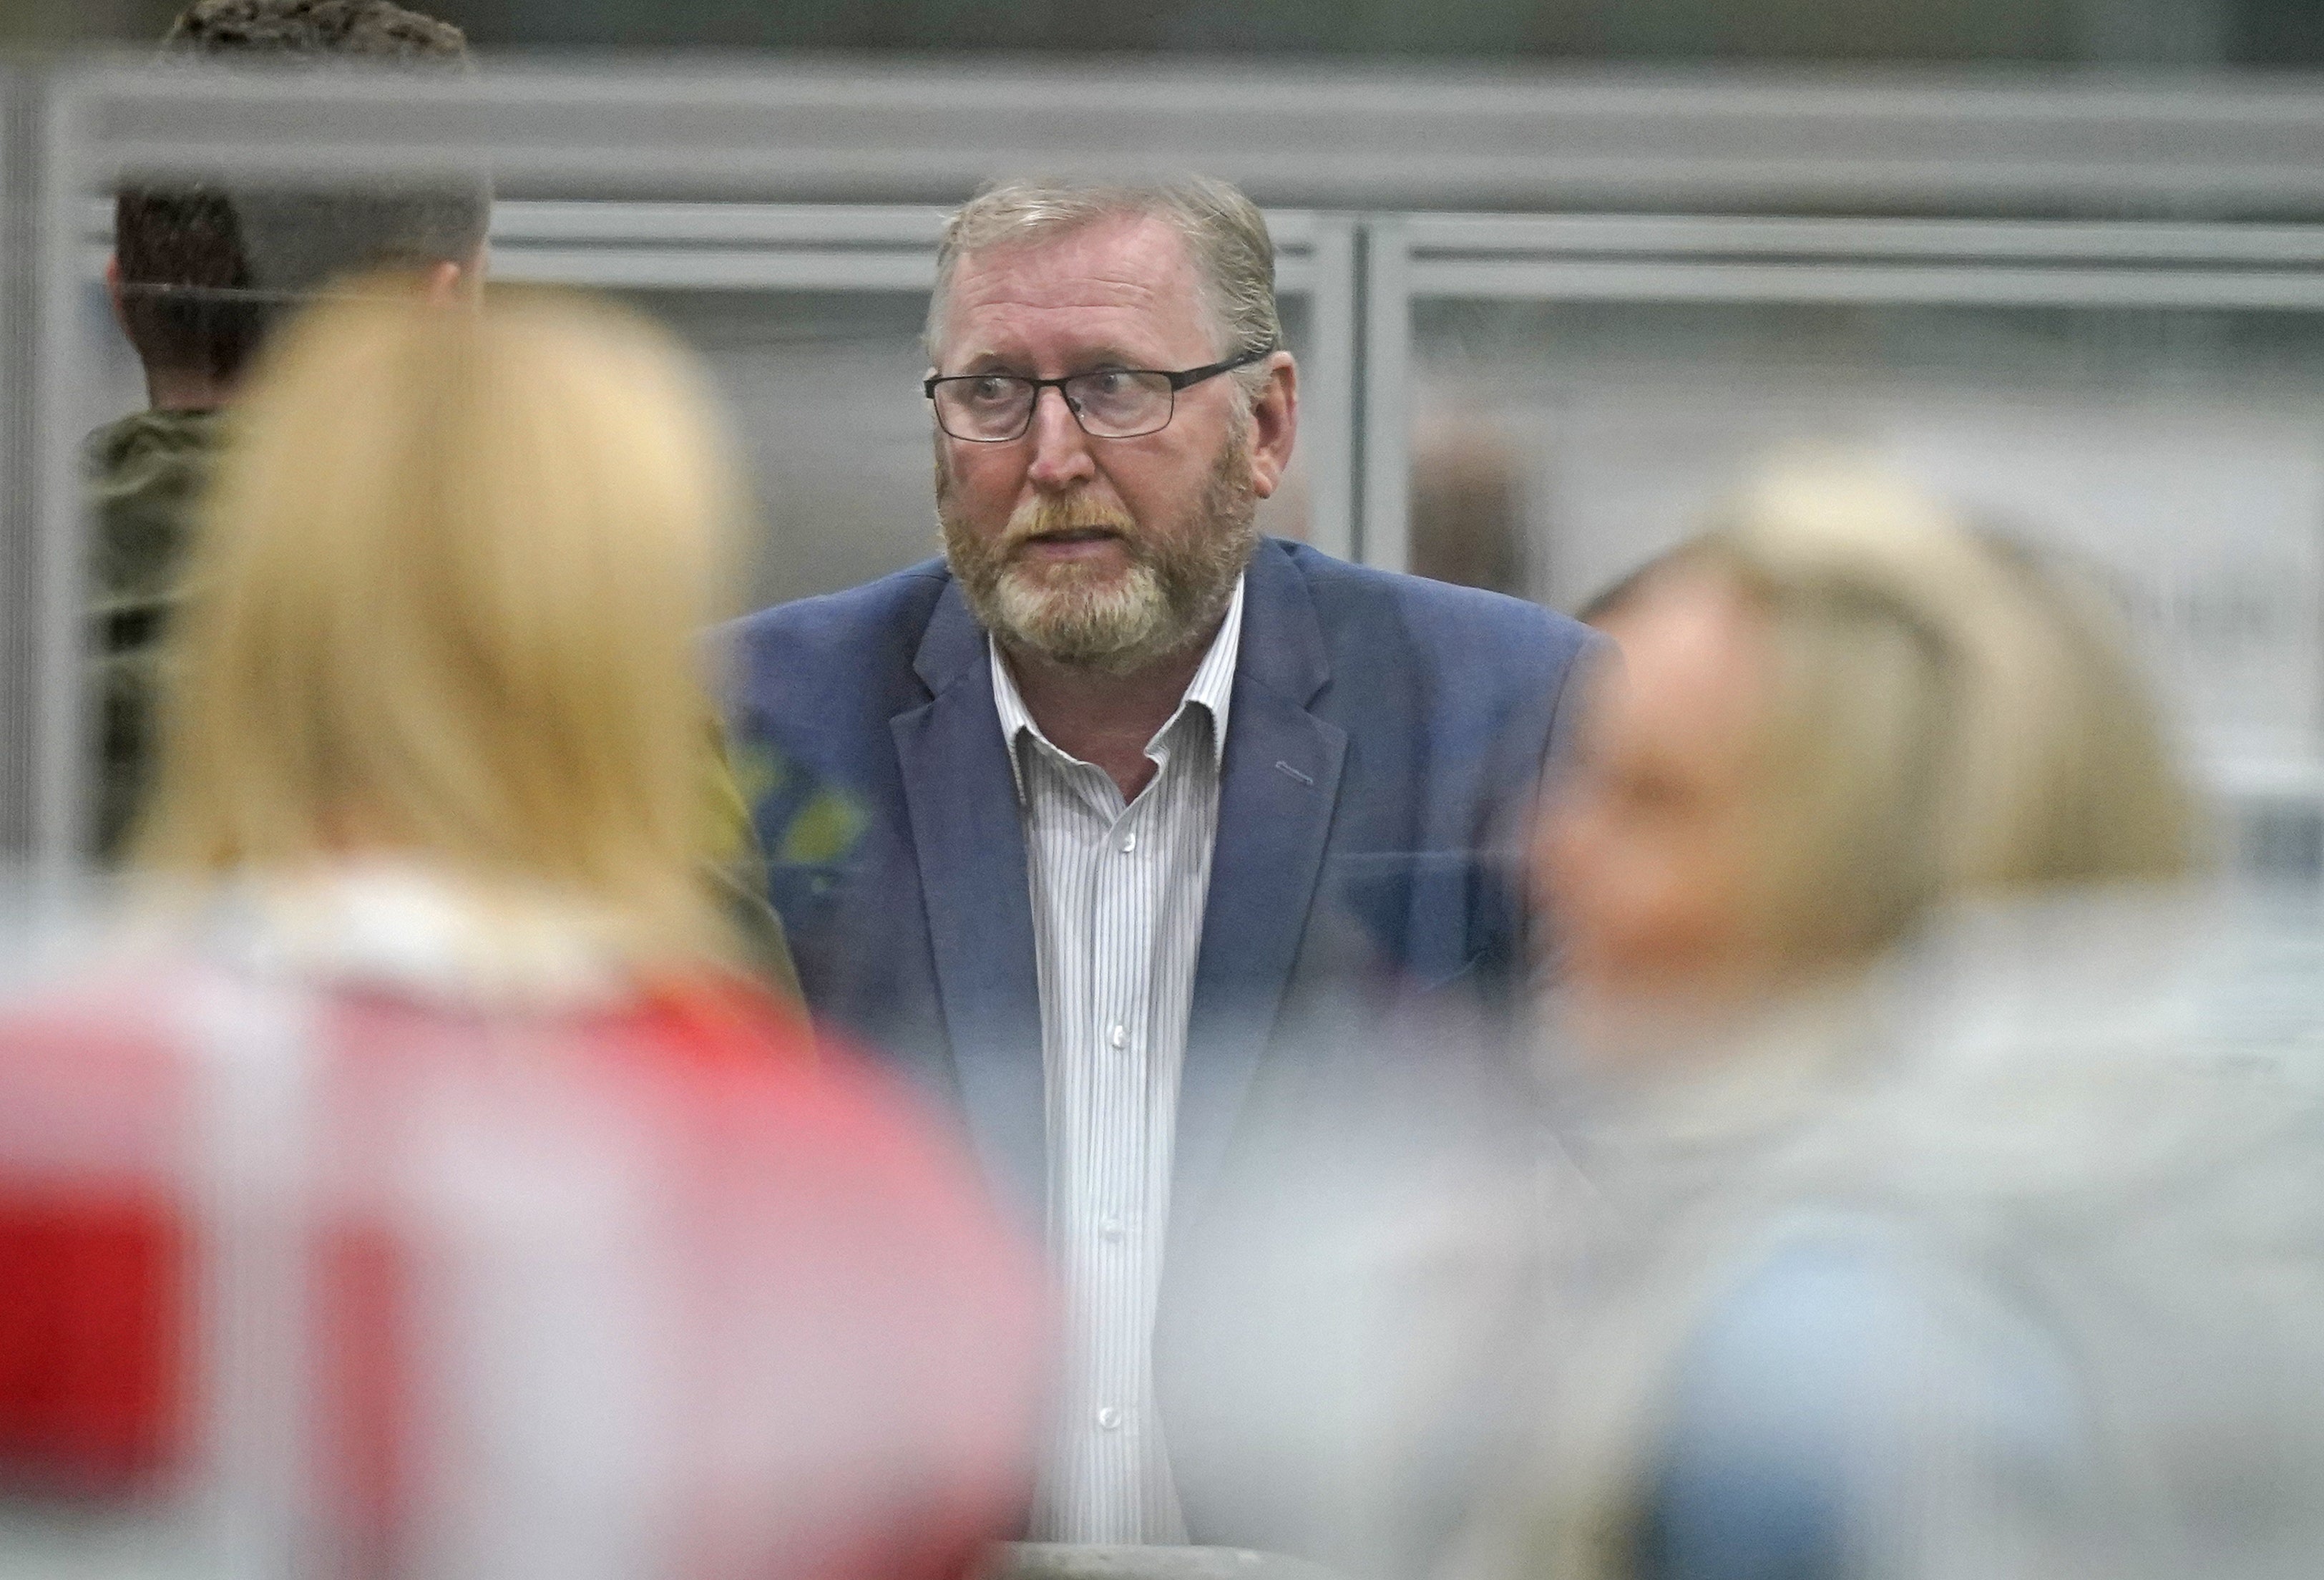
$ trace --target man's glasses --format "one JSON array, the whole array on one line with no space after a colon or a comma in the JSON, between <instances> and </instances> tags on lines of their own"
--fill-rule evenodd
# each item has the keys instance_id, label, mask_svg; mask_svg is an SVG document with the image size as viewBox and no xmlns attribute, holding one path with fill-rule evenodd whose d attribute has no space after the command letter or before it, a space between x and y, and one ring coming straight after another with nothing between
<instances>
[{"instance_id":1,"label":"man's glasses","mask_svg":"<svg viewBox=\"0 0 2324 1580\"><path fill-rule=\"evenodd\" d=\"M1172 420L1176 392L1272 356L1274 347L1268 346L1208 365L1180 371L1103 369L1052 379L1036 379L998 373L934 376L924 382L924 393L932 401L939 426L950 437L973 443L1012 442L1028 432L1041 390L1056 387L1084 432L1094 438L1128 439L1159 431Z\"/></svg>"}]
</instances>

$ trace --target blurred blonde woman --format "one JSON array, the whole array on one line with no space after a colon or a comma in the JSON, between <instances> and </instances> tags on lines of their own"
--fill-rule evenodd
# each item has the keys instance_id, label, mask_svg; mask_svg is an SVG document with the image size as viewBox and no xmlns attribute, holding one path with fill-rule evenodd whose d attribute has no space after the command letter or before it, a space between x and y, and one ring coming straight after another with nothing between
<instances>
[{"instance_id":1,"label":"blurred blonde woman","mask_svg":"<svg viewBox=\"0 0 2324 1580\"><path fill-rule=\"evenodd\" d=\"M352 286L281 337L238 411L171 644L169 708L156 796L136 849L158 907L129 956L0 1020L0 1257L12 1318L0 1327L0 1482L152 1507L222 1499L232 1526L316 1574L949 1575L971 1568L1022 1508L1038 1325L1028 1270L979 1198L970 1169L901 1095L742 975L724 913L699 876L706 819L699 636L724 581L738 494L700 383L677 350L641 319L572 295L499 292L472 308L384 279Z\"/></svg>"},{"instance_id":2,"label":"blurred blonde woman","mask_svg":"<svg viewBox=\"0 0 2324 1580\"><path fill-rule=\"evenodd\" d=\"M2315 1549L2316 1407L2324 1368L2314 1344L2285 1344L2292 1310L2318 1298L2318 1112L2212 1064L2178 981L2199 940L2184 927L2206 841L2197 803L2113 619L2078 587L1875 469L1826 458L1764 476L1705 533L1645 569L1591 611L1624 652L1592 699L1575 772L1549 802L1536 863L1564 950L1553 1047L1565 1102L1552 1284L1530 1450L1482 1502L1451 1574L1583 1580L1743 1580L1747 1576L2033 1576L2294 1573Z\"/></svg>"},{"instance_id":3,"label":"blurred blonde woman","mask_svg":"<svg viewBox=\"0 0 2324 1580\"><path fill-rule=\"evenodd\" d=\"M736 504L700 392L671 351L639 322L556 297L503 302L485 314L425 310L401 294L318 318L284 353L244 410L233 464L217 480L171 662L157 797L134 856L149 871L184 880L246 879L289 889L351 866L421 867L493 919L466 945L466 969L521 970L525 953L553 937L631 966L695 969L733 952L694 871L708 831L699 775L706 704L690 638L712 606Z\"/></svg>"},{"instance_id":4,"label":"blurred blonde woman","mask_svg":"<svg viewBox=\"0 0 2324 1580\"><path fill-rule=\"evenodd\" d=\"M139 864L180 877L299 873L325 857L420 849L497 911L546 898L567 934L588 910L603 947L634 962L744 957L779 987L794 987L778 923L733 894L725 864L741 822L723 771L704 796L707 703L686 643L722 584L737 494L692 374L641 323L552 300L508 306L481 320L377 310L333 320L333 340L309 339L239 420L242 455L219 485L172 668L157 796L134 848ZM520 951L545 940L503 914L487 932L491 947Z\"/></svg>"}]
</instances>

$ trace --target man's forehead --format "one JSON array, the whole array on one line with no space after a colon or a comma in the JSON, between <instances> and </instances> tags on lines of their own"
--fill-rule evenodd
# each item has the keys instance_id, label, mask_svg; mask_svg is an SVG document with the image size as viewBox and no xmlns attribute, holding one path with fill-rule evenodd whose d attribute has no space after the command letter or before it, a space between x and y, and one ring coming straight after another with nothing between
<instances>
[{"instance_id":1,"label":"man's forehead","mask_svg":"<svg viewBox=\"0 0 2324 1580\"><path fill-rule=\"evenodd\" d=\"M1197 321L1202 310L1198 280L1182 237L1167 222L1152 216L1124 216L1097 220L1060 234L1003 243L963 255L952 278L947 317L954 332L966 328L973 318L998 314L1088 315L1111 319L1151 318L1157 328Z\"/></svg>"}]
</instances>

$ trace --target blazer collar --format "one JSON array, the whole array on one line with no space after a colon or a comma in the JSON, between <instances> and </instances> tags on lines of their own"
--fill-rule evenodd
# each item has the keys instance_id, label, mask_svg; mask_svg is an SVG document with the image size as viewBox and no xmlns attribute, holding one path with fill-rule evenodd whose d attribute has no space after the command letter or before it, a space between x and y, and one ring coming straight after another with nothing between
<instances>
[{"instance_id":1,"label":"blazer collar","mask_svg":"<svg viewBox=\"0 0 2324 1580\"><path fill-rule=\"evenodd\" d=\"M915 655L914 670L932 696L940 696L963 680L980 678L988 661L988 636L970 611L957 578L947 574L945 589L938 597Z\"/></svg>"},{"instance_id":2,"label":"blazer collar","mask_svg":"<svg viewBox=\"0 0 2324 1580\"><path fill-rule=\"evenodd\" d=\"M1245 585L1245 629L1238 665L1238 674L1303 708L1314 700L1332 677L1321 626L1310 590L1284 541L1263 538L1248 568Z\"/></svg>"},{"instance_id":3,"label":"blazer collar","mask_svg":"<svg viewBox=\"0 0 2324 1580\"><path fill-rule=\"evenodd\" d=\"M1270 539L1253 555L1246 585L1245 627L1221 789L1217 831L1181 1082L1170 1235L1176 1239L1198 1219L1228 1154L1265 1051L1274 1040L1321 889L1348 744L1344 730L1306 710L1331 678L1320 624L1307 582L1287 547Z\"/></svg>"},{"instance_id":4,"label":"blazer collar","mask_svg":"<svg viewBox=\"0 0 2324 1580\"><path fill-rule=\"evenodd\" d=\"M941 593L918 649L914 666L932 697L890 718L949 1049L971 1138L999 1195L1038 1226L1046 1199L1046 1107L1040 1009L1025 848L1010 763L994 706L984 638L955 580Z\"/></svg>"}]
</instances>

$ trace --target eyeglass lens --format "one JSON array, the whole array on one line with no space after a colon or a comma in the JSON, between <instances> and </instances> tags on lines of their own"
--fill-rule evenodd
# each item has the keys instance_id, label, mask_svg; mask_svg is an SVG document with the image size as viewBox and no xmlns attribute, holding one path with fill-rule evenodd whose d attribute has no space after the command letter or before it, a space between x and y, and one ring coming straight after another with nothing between
<instances>
[{"instance_id":1,"label":"eyeglass lens","mask_svg":"<svg viewBox=\"0 0 2324 1580\"><path fill-rule=\"evenodd\" d=\"M1175 399L1168 378L1158 374L1102 369L1068 379L1063 386L1064 395L1084 430L1094 437L1137 437L1168 425ZM992 441L1013 439L1028 430L1038 389L1030 380L1010 375L994 374L944 380L936 386L937 415L945 431L955 438Z\"/></svg>"}]
</instances>

